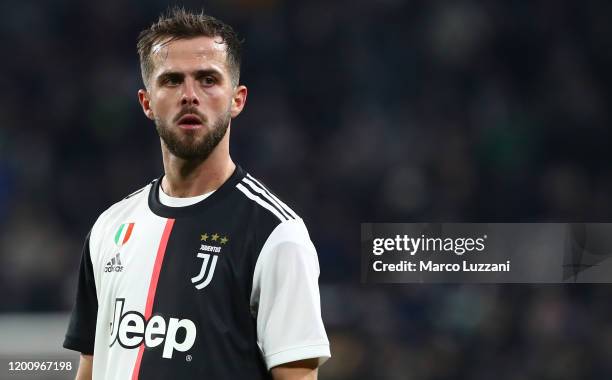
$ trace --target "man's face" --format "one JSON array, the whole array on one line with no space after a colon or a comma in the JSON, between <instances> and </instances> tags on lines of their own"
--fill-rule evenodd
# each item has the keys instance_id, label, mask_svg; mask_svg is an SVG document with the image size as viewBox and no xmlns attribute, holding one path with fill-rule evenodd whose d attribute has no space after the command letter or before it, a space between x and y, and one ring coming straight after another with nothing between
<instances>
[{"instance_id":1,"label":"man's face","mask_svg":"<svg viewBox=\"0 0 612 380\"><path fill-rule=\"evenodd\" d=\"M227 61L226 45L219 38L205 37L175 40L168 43L159 43L153 46L152 53L154 69L149 79L148 91L139 90L139 97L146 115L154 120L160 137L170 152L176 156L185 159L198 159L205 160L225 135L231 119L240 113L246 99L246 88L242 86L235 87L232 82Z\"/></svg>"}]
</instances>

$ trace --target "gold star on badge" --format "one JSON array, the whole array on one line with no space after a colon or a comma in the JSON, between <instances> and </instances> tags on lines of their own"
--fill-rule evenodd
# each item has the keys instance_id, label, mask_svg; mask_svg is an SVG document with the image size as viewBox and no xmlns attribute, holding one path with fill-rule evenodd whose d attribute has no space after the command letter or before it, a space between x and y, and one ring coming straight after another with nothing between
<instances>
[{"instance_id":1,"label":"gold star on badge","mask_svg":"<svg viewBox=\"0 0 612 380\"><path fill-rule=\"evenodd\" d=\"M201 241L207 241L207 240L209 236L205 233L206 234L202 234L201 237Z\"/></svg>"},{"instance_id":2,"label":"gold star on badge","mask_svg":"<svg viewBox=\"0 0 612 380\"><path fill-rule=\"evenodd\" d=\"M215 234L212 235L212 241L217 241L219 237L219 235L215 233Z\"/></svg>"},{"instance_id":3,"label":"gold star on badge","mask_svg":"<svg viewBox=\"0 0 612 380\"><path fill-rule=\"evenodd\" d=\"M226 244L229 239L226 237L224 237L220 240L221 244Z\"/></svg>"}]
</instances>

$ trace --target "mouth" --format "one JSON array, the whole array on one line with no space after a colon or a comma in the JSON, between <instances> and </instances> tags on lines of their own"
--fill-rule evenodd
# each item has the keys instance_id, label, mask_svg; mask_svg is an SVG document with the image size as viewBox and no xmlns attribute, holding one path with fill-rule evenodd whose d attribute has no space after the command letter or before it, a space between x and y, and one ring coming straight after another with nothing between
<instances>
[{"instance_id":1,"label":"mouth","mask_svg":"<svg viewBox=\"0 0 612 380\"><path fill-rule=\"evenodd\" d=\"M186 114L179 119L177 125L178 123L179 128L190 130L197 129L203 127L202 121L201 120L197 115L191 114Z\"/></svg>"}]
</instances>

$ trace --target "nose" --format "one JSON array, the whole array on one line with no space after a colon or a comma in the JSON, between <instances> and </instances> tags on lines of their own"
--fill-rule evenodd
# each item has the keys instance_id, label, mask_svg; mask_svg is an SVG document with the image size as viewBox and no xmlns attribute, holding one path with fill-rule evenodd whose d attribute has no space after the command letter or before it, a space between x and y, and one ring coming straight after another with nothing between
<instances>
[{"instance_id":1,"label":"nose","mask_svg":"<svg viewBox=\"0 0 612 380\"><path fill-rule=\"evenodd\" d=\"M185 80L183 87L183 91L181 99L181 105L199 105L199 99L196 90L196 86L193 80Z\"/></svg>"}]
</instances>

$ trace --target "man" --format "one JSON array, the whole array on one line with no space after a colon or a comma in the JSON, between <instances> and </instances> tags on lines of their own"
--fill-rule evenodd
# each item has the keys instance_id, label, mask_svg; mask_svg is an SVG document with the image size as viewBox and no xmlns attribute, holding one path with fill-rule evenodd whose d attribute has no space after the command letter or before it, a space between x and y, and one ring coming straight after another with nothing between
<instances>
[{"instance_id":1,"label":"man","mask_svg":"<svg viewBox=\"0 0 612 380\"><path fill-rule=\"evenodd\" d=\"M145 116L154 121L160 138L165 175L107 209L98 219L86 239L81 262L77 299L63 347L82 352L77 379L267 379L316 379L318 366L329 357L329 344L320 315L317 256L302 220L263 185L233 162L229 153L230 123L241 112L246 102L247 88L239 84L240 62L240 42L231 27L212 17L174 9L139 35L138 49L145 88L137 93Z\"/></svg>"}]
</instances>

